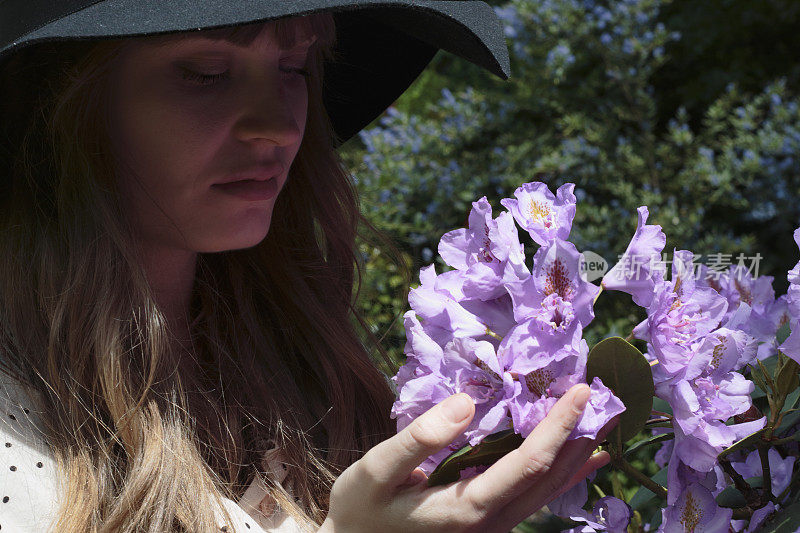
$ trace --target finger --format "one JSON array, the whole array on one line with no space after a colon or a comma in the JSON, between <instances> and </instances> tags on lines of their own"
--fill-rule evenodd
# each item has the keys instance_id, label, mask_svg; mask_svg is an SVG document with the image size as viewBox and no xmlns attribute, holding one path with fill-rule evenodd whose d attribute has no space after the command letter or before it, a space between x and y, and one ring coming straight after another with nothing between
<instances>
[{"instance_id":1,"label":"finger","mask_svg":"<svg viewBox=\"0 0 800 533\"><path fill-rule=\"evenodd\" d=\"M612 430L616 427L620 420L621 414L619 414L610 419L606 424L599 432L598 430L597 438L595 439L598 445L604 442Z\"/></svg>"},{"instance_id":2,"label":"finger","mask_svg":"<svg viewBox=\"0 0 800 533\"><path fill-rule=\"evenodd\" d=\"M470 479L465 490L467 500L481 512L490 515L529 489L546 474L579 419L591 392L585 383L573 387L556 403L545 418L534 429L519 448L505 455L477 478Z\"/></svg>"},{"instance_id":3,"label":"finger","mask_svg":"<svg viewBox=\"0 0 800 533\"><path fill-rule=\"evenodd\" d=\"M403 488L412 487L427 481L428 477L422 469L416 468L406 479L400 486L399 488ZM424 485L427 486L427 484Z\"/></svg>"},{"instance_id":4,"label":"finger","mask_svg":"<svg viewBox=\"0 0 800 533\"><path fill-rule=\"evenodd\" d=\"M572 488L578 483L586 479L591 473L604 466L609 462L611 456L606 452L598 452L587 459L579 468L575 469L571 478L556 491L550 494L542 494L537 491L522 495L505 507L499 515L504 522L502 530L510 530L546 505Z\"/></svg>"},{"instance_id":5,"label":"finger","mask_svg":"<svg viewBox=\"0 0 800 533\"><path fill-rule=\"evenodd\" d=\"M596 441L586 438L580 438L566 442L555 458L550 468L538 481L535 485L508 504L515 509L521 509L520 521L530 514L527 510L539 508L565 490L572 478L585 464L596 448Z\"/></svg>"},{"instance_id":6,"label":"finger","mask_svg":"<svg viewBox=\"0 0 800 533\"><path fill-rule=\"evenodd\" d=\"M570 489L577 483L585 478L595 470L607 464L611 456L606 452L600 452L592 454L593 449L570 462L567 468L551 473L552 477L544 480L527 493L522 495L509 505L509 512L519 510L521 520ZM555 460L559 462L559 457Z\"/></svg>"},{"instance_id":7,"label":"finger","mask_svg":"<svg viewBox=\"0 0 800 533\"><path fill-rule=\"evenodd\" d=\"M606 452L593 453L619 421L619 415L613 418L599 431L596 439L580 438L567 442L555 460L551 469L533 489L523 496L529 501L528 506L535 505L535 501L541 501L540 506L545 504L572 487L575 483L589 475L594 470L590 470L581 476L582 472L590 465L599 460L607 460L601 466L606 465L611 456ZM593 456L595 462L589 462Z\"/></svg>"},{"instance_id":8,"label":"finger","mask_svg":"<svg viewBox=\"0 0 800 533\"><path fill-rule=\"evenodd\" d=\"M560 496L565 492L572 488L577 483L585 479L595 471L607 465L610 461L610 454L604 450L591 455L581 467L569 480L560 491L559 491L551 498L544 503L546 504Z\"/></svg>"},{"instance_id":9,"label":"finger","mask_svg":"<svg viewBox=\"0 0 800 533\"><path fill-rule=\"evenodd\" d=\"M359 477L373 483L376 490L380 487L393 488L402 484L415 469L428 457L448 445L463 432L471 420L475 410L474 403L470 396L462 392L449 397L413 420L409 425L396 435L380 443L368 451L356 464L361 471Z\"/></svg>"},{"instance_id":10,"label":"finger","mask_svg":"<svg viewBox=\"0 0 800 533\"><path fill-rule=\"evenodd\" d=\"M594 471L607 465L611 457L607 452L598 452L588 458L567 482L555 492L547 495L538 494L523 494L504 508L498 515L503 522L497 526L503 531L509 531L540 509L554 500L569 490L577 484L582 482Z\"/></svg>"}]
</instances>

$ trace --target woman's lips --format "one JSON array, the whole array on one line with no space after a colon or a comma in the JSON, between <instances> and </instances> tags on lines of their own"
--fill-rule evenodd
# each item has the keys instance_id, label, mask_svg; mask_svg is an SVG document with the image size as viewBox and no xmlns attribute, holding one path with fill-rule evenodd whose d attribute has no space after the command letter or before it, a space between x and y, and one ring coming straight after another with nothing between
<instances>
[{"instance_id":1,"label":"woman's lips","mask_svg":"<svg viewBox=\"0 0 800 533\"><path fill-rule=\"evenodd\" d=\"M276 178L271 178L263 181L251 180L243 180L220 184L213 184L212 188L229 195L250 201L263 201L276 197L278 190L278 186Z\"/></svg>"}]
</instances>

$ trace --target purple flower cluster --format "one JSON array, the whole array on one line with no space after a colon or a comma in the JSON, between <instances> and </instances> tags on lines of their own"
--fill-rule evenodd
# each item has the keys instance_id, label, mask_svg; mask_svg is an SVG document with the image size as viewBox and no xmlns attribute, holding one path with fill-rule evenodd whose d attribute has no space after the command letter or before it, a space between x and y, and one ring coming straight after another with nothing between
<instances>
[{"instance_id":1,"label":"purple flower cluster","mask_svg":"<svg viewBox=\"0 0 800 533\"><path fill-rule=\"evenodd\" d=\"M492 208L485 197L473 203L468 227L445 233L439 244L439 255L453 269L437 275L432 264L420 270L420 284L409 293L410 310L404 316L407 342L405 348L407 360L393 380L397 388L397 399L391 410L399 431L431 407L455 393L466 392L475 402L476 414L462 436L420 466L428 474L447 456L467 444L476 445L486 436L509 428L526 438L568 388L586 380L587 343L582 337L583 328L594 318L593 303L600 290L580 276L580 253L568 239L576 209L573 183L560 187L554 196L543 183L527 183L517 189L513 198L500 201L507 210L493 218ZM620 400L596 377L591 384L592 397L570 438L596 438L598 431L625 408ZM529 270L515 222L525 229L539 246ZM475 475L477 469L461 475Z\"/></svg>"},{"instance_id":2,"label":"purple flower cluster","mask_svg":"<svg viewBox=\"0 0 800 533\"><path fill-rule=\"evenodd\" d=\"M458 392L467 393L475 403L477 413L461 437L420 465L429 474L451 453L466 445L477 445L488 435L509 429L526 438L570 387L585 380L588 348L582 332L594 318L594 302L601 291L581 274L583 256L568 239L577 207L573 184L565 184L553 194L544 183L526 183L500 202L507 210L494 217L486 197L474 202L467 227L444 234L439 244L439 255L452 269L437 275L433 265L421 269L419 286L411 290L405 320L407 361L393 379L398 395L392 410L399 431L438 402ZM753 531L782 503L778 499L755 511L749 521L733 521L732 509L718 506L716 498L732 482L717 462L720 452L764 427L767 419L752 407L753 383L746 377L750 364L781 352L800 363L800 261L788 274L790 289L776 299L770 276L754 277L741 263L721 272L696 263L692 252L676 249L670 266L661 261L667 239L660 226L647 223L649 209L640 206L636 231L620 261L603 277L602 288L627 292L648 316L633 329L633 336L646 342L656 396L670 405L671 428L658 428L675 436L663 445L654 458L667 469L667 505L662 511L661 531ZM633 513L624 501L604 496L586 511L587 485L582 481L548 505L553 513L582 524L571 531L626 531ZM727 451L731 467L745 478L762 476L762 459L769 462L774 499L788 487L796 460L769 448L768 457L742 451ZM590 401L569 438L594 438L607 422L626 408L599 378L592 379ZM516 225L524 229L538 246L528 266ZM486 465L461 470L461 479L480 474ZM784 339L777 333L788 324L790 334ZM800 227L793 236L800 249Z\"/></svg>"},{"instance_id":3,"label":"purple flower cluster","mask_svg":"<svg viewBox=\"0 0 800 533\"><path fill-rule=\"evenodd\" d=\"M800 263L788 274L792 286L787 297L775 299L771 277L754 278L739 264L714 277L701 265L695 265L689 251L674 251L669 281L665 269L651 259L661 256L666 240L660 226L647 224L648 208L640 207L636 233L621 260L603 279L602 287L630 293L635 303L647 309L647 318L634 328L634 336L647 342L647 357L651 362L656 395L668 403L673 412L674 441L665 444L657 458L668 467L668 507L663 510L662 531L727 531L732 511L718 506L714 498L727 483L717 463L718 454L738 440L764 427L767 417L733 424L731 419L750 410L754 385L739 371L754 360L772 355L779 349L797 360L800 295ZM775 340L776 330L787 321L792 321L792 335L779 347ZM741 473L754 472L756 457L750 456L740 465ZM776 463L777 476L785 478L786 466ZM794 235L800 247L799 229ZM781 459L770 455L770 461Z\"/></svg>"},{"instance_id":4,"label":"purple flower cluster","mask_svg":"<svg viewBox=\"0 0 800 533\"><path fill-rule=\"evenodd\" d=\"M790 285L786 297L786 305L788 313L788 319L791 325L791 335L778 347L782 352L796 361L800 363L800 261L788 273L788 278ZM800 249L800 227L794 231L794 239L796 244Z\"/></svg>"}]
</instances>

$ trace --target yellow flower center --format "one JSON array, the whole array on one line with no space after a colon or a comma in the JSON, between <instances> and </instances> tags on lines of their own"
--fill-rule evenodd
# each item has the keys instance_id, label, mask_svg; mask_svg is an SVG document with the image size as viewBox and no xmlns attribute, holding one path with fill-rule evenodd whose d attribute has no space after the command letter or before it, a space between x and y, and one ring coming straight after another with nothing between
<instances>
[{"instance_id":1,"label":"yellow flower center","mask_svg":"<svg viewBox=\"0 0 800 533\"><path fill-rule=\"evenodd\" d=\"M712 355L711 366L716 369L718 368L721 361L722 356L726 348L727 338L721 336L717 336L720 343L715 346Z\"/></svg>"},{"instance_id":2,"label":"yellow flower center","mask_svg":"<svg viewBox=\"0 0 800 533\"><path fill-rule=\"evenodd\" d=\"M689 533L693 533L702 519L702 510L698 505L691 492L687 491L686 496L686 501L680 520L681 524L683 524L686 532Z\"/></svg>"},{"instance_id":3,"label":"yellow flower center","mask_svg":"<svg viewBox=\"0 0 800 533\"><path fill-rule=\"evenodd\" d=\"M531 199L528 208L528 215L531 219L543 223L545 226L550 227L551 208L545 203Z\"/></svg>"}]
</instances>

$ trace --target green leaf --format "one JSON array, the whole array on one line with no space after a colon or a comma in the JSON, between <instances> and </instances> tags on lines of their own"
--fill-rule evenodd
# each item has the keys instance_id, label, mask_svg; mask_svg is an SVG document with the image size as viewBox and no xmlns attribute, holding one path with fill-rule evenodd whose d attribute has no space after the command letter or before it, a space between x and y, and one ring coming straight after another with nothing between
<instances>
[{"instance_id":1,"label":"green leaf","mask_svg":"<svg viewBox=\"0 0 800 533\"><path fill-rule=\"evenodd\" d=\"M764 366L767 370L769 375L774 375L774 371L777 366L779 362L780 358L779 354L775 354L763 360L756 360L756 363Z\"/></svg>"},{"instance_id":2,"label":"green leaf","mask_svg":"<svg viewBox=\"0 0 800 533\"><path fill-rule=\"evenodd\" d=\"M784 398L793 391L798 388L800 371L800 365L792 359L787 357L782 365L780 365L775 381L776 387L776 392L783 398Z\"/></svg>"},{"instance_id":3,"label":"green leaf","mask_svg":"<svg viewBox=\"0 0 800 533\"><path fill-rule=\"evenodd\" d=\"M769 389L765 380L764 375L761 369L757 367L750 366L750 379L754 382L758 389L766 393Z\"/></svg>"},{"instance_id":4,"label":"green leaf","mask_svg":"<svg viewBox=\"0 0 800 533\"><path fill-rule=\"evenodd\" d=\"M783 410L781 411L785 412L795 408L797 404L800 399L800 388L797 388L788 395L784 404Z\"/></svg>"},{"instance_id":5,"label":"green leaf","mask_svg":"<svg viewBox=\"0 0 800 533\"><path fill-rule=\"evenodd\" d=\"M756 385L754 389L753 393L751 393L751 398L755 400L756 399L762 398L766 397L766 393L761 387Z\"/></svg>"},{"instance_id":6,"label":"green leaf","mask_svg":"<svg viewBox=\"0 0 800 533\"><path fill-rule=\"evenodd\" d=\"M775 376L777 367L778 359L776 355L763 361L757 360L756 361L761 372L761 379L765 382L766 386L764 390L775 391L775 389L773 377Z\"/></svg>"},{"instance_id":7,"label":"green leaf","mask_svg":"<svg viewBox=\"0 0 800 533\"><path fill-rule=\"evenodd\" d=\"M767 428L763 428L747 436L728 447L718 454L718 459L722 459L731 453L740 449L746 448L754 445L761 440L761 435L765 432Z\"/></svg>"},{"instance_id":8,"label":"green leaf","mask_svg":"<svg viewBox=\"0 0 800 533\"><path fill-rule=\"evenodd\" d=\"M800 409L795 409L786 412L783 416L780 427L773 433L776 435L780 435L786 431L800 420Z\"/></svg>"},{"instance_id":9,"label":"green leaf","mask_svg":"<svg viewBox=\"0 0 800 533\"><path fill-rule=\"evenodd\" d=\"M614 441L614 434L621 432L620 441L624 442L633 437L643 428L650 415L651 407L653 403L654 387L650 364L638 349L620 337L611 337L601 341L593 347L589 354L587 364L587 382L591 383L594 377L599 377L602 381L625 405L626 409L621 415L619 423L610 437Z\"/></svg>"},{"instance_id":10,"label":"green leaf","mask_svg":"<svg viewBox=\"0 0 800 533\"><path fill-rule=\"evenodd\" d=\"M674 433L665 433L663 434L655 435L648 438L644 440L638 441L629 448L624 452L624 456L629 456L633 454L640 449L649 445L663 442L674 438Z\"/></svg>"},{"instance_id":11,"label":"green leaf","mask_svg":"<svg viewBox=\"0 0 800 533\"><path fill-rule=\"evenodd\" d=\"M673 414L672 408L669 403L658 397L653 397L653 410L658 410L656 411L664 412L671 415Z\"/></svg>"},{"instance_id":12,"label":"green leaf","mask_svg":"<svg viewBox=\"0 0 800 533\"><path fill-rule=\"evenodd\" d=\"M656 497L655 493L644 487L640 487L628 503L630 507L634 510L640 509L652 499ZM665 487L667 483L667 468L665 467L651 477L652 480Z\"/></svg>"},{"instance_id":13,"label":"green leaf","mask_svg":"<svg viewBox=\"0 0 800 533\"><path fill-rule=\"evenodd\" d=\"M788 321L780 327L776 333L776 345L782 345L789 336L791 332L789 323Z\"/></svg>"},{"instance_id":14,"label":"green leaf","mask_svg":"<svg viewBox=\"0 0 800 533\"><path fill-rule=\"evenodd\" d=\"M722 507L733 508L743 507L747 505L746 497L734 486L729 486L724 489L716 498L717 503ZM758 489L763 487L763 480L762 476L756 476L754 477L746 478L745 481L748 485L754 489Z\"/></svg>"},{"instance_id":15,"label":"green leaf","mask_svg":"<svg viewBox=\"0 0 800 533\"><path fill-rule=\"evenodd\" d=\"M458 480L460 476L460 471L466 468L482 465L489 466L511 451L519 447L525 439L510 429L486 436L477 446L467 445L453 452L438 465L428 478L428 485L431 486L448 484Z\"/></svg>"},{"instance_id":16,"label":"green leaf","mask_svg":"<svg viewBox=\"0 0 800 533\"><path fill-rule=\"evenodd\" d=\"M771 533L796 533L800 527L800 502L796 502L778 512L768 521L762 525L759 531Z\"/></svg>"},{"instance_id":17,"label":"green leaf","mask_svg":"<svg viewBox=\"0 0 800 533\"><path fill-rule=\"evenodd\" d=\"M747 505L746 499L742 493L732 485L724 489L716 498L717 503L720 507L733 508L743 507Z\"/></svg>"}]
</instances>

